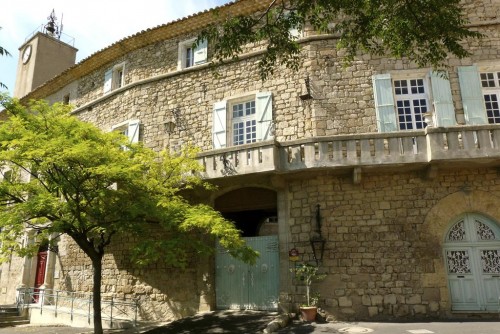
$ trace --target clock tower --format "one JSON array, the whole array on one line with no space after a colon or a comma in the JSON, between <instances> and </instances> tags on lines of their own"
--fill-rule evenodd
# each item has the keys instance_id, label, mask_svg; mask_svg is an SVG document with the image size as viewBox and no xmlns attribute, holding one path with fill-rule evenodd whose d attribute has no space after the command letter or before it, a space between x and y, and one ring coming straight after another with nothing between
<instances>
[{"instance_id":1,"label":"clock tower","mask_svg":"<svg viewBox=\"0 0 500 334\"><path fill-rule=\"evenodd\" d=\"M53 10L51 14L48 18L49 22L38 31L28 38L26 42L19 48L19 56L14 94L14 97L21 98L36 88L75 64L77 48L65 42L61 41L61 31L56 22L57 21Z\"/></svg>"}]
</instances>

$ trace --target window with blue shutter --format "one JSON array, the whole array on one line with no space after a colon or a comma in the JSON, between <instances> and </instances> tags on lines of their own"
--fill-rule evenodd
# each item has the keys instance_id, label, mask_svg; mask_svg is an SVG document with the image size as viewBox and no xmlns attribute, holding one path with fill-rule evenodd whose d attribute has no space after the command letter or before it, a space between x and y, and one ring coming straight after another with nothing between
<instances>
[{"instance_id":1,"label":"window with blue shutter","mask_svg":"<svg viewBox=\"0 0 500 334\"><path fill-rule=\"evenodd\" d=\"M457 125L451 89L449 80L445 78L440 74L435 72L431 72L430 75L432 91L432 99L434 108L436 127L444 127L453 126Z\"/></svg>"},{"instance_id":2,"label":"window with blue shutter","mask_svg":"<svg viewBox=\"0 0 500 334\"><path fill-rule=\"evenodd\" d=\"M378 132L386 132L397 131L397 122L396 118L394 100L392 82L390 74L379 74L373 76L373 85L375 105Z\"/></svg>"},{"instance_id":3,"label":"window with blue shutter","mask_svg":"<svg viewBox=\"0 0 500 334\"><path fill-rule=\"evenodd\" d=\"M475 66L464 66L458 67L458 71L461 95L465 119L467 124L471 125L484 124L488 123L486 116L485 106L478 68Z\"/></svg>"},{"instance_id":4,"label":"window with blue shutter","mask_svg":"<svg viewBox=\"0 0 500 334\"><path fill-rule=\"evenodd\" d=\"M272 94L269 92L260 92L247 98L242 98L226 101L221 101L214 104L213 117L213 126L212 130L213 144L215 149L228 146L228 140L230 145L239 145L272 139L274 135L273 128Z\"/></svg>"}]
</instances>

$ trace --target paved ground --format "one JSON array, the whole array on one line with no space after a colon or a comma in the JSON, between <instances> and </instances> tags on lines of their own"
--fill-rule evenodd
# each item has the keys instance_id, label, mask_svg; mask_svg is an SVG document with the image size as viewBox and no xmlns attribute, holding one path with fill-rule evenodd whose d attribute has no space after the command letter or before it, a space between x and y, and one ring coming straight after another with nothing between
<instances>
[{"instance_id":1,"label":"paved ground","mask_svg":"<svg viewBox=\"0 0 500 334\"><path fill-rule=\"evenodd\" d=\"M481 322L434 322L400 323L341 322L327 323L306 323L295 321L285 328L280 330L277 334L322 334L326 333L337 334L358 334L362 333L385 334L500 334L500 317L499 321ZM202 334L223 333L246 334L261 333L268 323L275 318L276 314L250 311L222 311L203 314L187 318L162 326L158 324L154 326L148 325L125 330L106 330L106 334L140 334ZM93 330L86 328L56 327L42 327L29 325L16 327L0 328L0 334L20 334L24 333L37 334L90 334Z\"/></svg>"}]
</instances>

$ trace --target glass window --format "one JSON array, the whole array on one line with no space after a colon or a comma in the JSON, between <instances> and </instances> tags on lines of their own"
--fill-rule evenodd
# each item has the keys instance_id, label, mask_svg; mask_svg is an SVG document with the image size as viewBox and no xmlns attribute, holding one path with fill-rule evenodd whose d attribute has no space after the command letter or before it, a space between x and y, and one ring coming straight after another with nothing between
<instances>
[{"instance_id":1,"label":"glass window","mask_svg":"<svg viewBox=\"0 0 500 334\"><path fill-rule=\"evenodd\" d=\"M411 79L405 80L395 80L394 83L396 105L399 127L400 130L412 130L425 128L427 125L424 120L423 114L428 111L428 100L425 83L424 79Z\"/></svg>"}]
</instances>

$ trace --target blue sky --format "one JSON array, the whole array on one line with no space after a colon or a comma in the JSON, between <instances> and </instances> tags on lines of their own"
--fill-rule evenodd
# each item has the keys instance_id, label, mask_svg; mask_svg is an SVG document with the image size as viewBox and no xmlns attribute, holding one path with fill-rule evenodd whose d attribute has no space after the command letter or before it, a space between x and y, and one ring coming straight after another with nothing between
<instances>
[{"instance_id":1,"label":"blue sky","mask_svg":"<svg viewBox=\"0 0 500 334\"><path fill-rule=\"evenodd\" d=\"M170 22L176 19L230 2L229 0L120 0L87 0L83 1L65 0L2 0L0 20L0 45L11 53L13 57L0 57L0 82L6 84L11 95L14 89L16 70L19 52L18 48L43 24L47 23L47 18L54 8L58 22L63 21L63 33L75 39L74 46L79 50L77 54L77 62L121 39L146 29Z\"/></svg>"}]
</instances>

